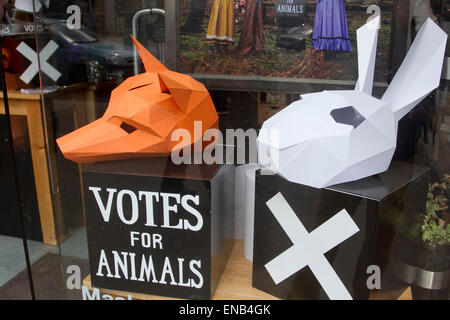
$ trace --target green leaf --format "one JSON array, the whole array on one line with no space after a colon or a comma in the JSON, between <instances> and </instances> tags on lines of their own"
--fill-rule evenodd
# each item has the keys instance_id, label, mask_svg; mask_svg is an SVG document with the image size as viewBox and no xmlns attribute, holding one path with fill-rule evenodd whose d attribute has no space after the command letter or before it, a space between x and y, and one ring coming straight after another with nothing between
<instances>
[{"instance_id":1,"label":"green leaf","mask_svg":"<svg viewBox=\"0 0 450 320\"><path fill-rule=\"evenodd\" d=\"M423 232L422 235L422 241L425 242L428 240L428 236L426 232Z\"/></svg>"}]
</instances>

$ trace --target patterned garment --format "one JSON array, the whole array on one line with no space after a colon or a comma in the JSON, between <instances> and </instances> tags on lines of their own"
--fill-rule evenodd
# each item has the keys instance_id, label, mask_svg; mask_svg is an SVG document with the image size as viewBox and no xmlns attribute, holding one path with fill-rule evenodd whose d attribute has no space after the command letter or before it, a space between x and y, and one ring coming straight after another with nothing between
<instances>
[{"instance_id":1,"label":"patterned garment","mask_svg":"<svg viewBox=\"0 0 450 320\"><path fill-rule=\"evenodd\" d=\"M243 55L250 54L251 52L255 52L259 53L264 52L264 38L263 19L263 15L262 0L247 0L246 3L244 25L243 23L242 31L238 45L236 49L236 53Z\"/></svg>"},{"instance_id":2,"label":"patterned garment","mask_svg":"<svg viewBox=\"0 0 450 320\"><path fill-rule=\"evenodd\" d=\"M213 8L211 14L208 28L206 37L206 41L214 41L221 44L227 44L232 45L234 42L234 0L215 0Z\"/></svg>"},{"instance_id":3,"label":"patterned garment","mask_svg":"<svg viewBox=\"0 0 450 320\"><path fill-rule=\"evenodd\" d=\"M344 0L318 0L315 16L313 36L312 37L312 45L316 50L352 51L352 47L350 43L348 32Z\"/></svg>"}]
</instances>

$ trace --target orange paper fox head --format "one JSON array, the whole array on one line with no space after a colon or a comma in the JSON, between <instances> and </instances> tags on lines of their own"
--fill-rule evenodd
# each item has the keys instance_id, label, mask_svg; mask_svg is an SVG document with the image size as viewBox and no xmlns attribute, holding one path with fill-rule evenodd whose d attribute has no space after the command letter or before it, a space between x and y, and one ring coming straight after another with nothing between
<instances>
[{"instance_id":1,"label":"orange paper fox head","mask_svg":"<svg viewBox=\"0 0 450 320\"><path fill-rule=\"evenodd\" d=\"M167 156L172 152L194 143L194 121L201 121L202 127L202 136L206 130L218 127L218 116L211 98L205 86L187 75L174 72L169 70L138 42L133 38L134 43L144 64L146 72L129 78L122 83L112 92L109 105L103 117L58 139L57 143L64 156L68 159L80 163L106 161L142 157L154 157ZM189 131L192 141L171 141L172 132L177 129L185 129Z\"/></svg>"}]
</instances>

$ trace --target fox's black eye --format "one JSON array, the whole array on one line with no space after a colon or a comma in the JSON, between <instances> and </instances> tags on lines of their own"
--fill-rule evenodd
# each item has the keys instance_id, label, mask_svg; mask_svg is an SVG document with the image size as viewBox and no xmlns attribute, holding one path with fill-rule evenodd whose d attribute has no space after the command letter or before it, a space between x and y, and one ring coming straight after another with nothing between
<instances>
[{"instance_id":1,"label":"fox's black eye","mask_svg":"<svg viewBox=\"0 0 450 320\"><path fill-rule=\"evenodd\" d=\"M362 123L366 120L364 116L363 116L352 106L347 106L349 107L345 107L332 110L330 113L334 120L338 123L349 125L352 125L355 129Z\"/></svg>"},{"instance_id":2,"label":"fox's black eye","mask_svg":"<svg viewBox=\"0 0 450 320\"><path fill-rule=\"evenodd\" d=\"M128 90L130 91L142 88L150 85L152 83L147 83L149 84L145 84L134 87Z\"/></svg>"},{"instance_id":3,"label":"fox's black eye","mask_svg":"<svg viewBox=\"0 0 450 320\"><path fill-rule=\"evenodd\" d=\"M134 126L131 125L124 122L122 122L121 127L120 125L121 129L122 129L129 134L130 134L137 130Z\"/></svg>"}]
</instances>

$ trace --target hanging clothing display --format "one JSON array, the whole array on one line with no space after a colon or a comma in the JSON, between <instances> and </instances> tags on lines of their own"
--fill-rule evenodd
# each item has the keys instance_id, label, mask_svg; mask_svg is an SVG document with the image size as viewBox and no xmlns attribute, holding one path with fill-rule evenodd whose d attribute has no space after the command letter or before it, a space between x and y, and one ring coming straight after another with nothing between
<instances>
[{"instance_id":1,"label":"hanging clothing display","mask_svg":"<svg viewBox=\"0 0 450 320\"><path fill-rule=\"evenodd\" d=\"M220 44L227 44L232 45L234 42L234 0L215 0L211 13L210 19L206 36L206 40L216 42Z\"/></svg>"},{"instance_id":2,"label":"hanging clothing display","mask_svg":"<svg viewBox=\"0 0 450 320\"><path fill-rule=\"evenodd\" d=\"M256 52L264 52L264 38L263 19L263 15L262 0L246 0L245 18L239 43L236 50L240 54L247 54L253 51Z\"/></svg>"},{"instance_id":3,"label":"hanging clothing display","mask_svg":"<svg viewBox=\"0 0 450 320\"><path fill-rule=\"evenodd\" d=\"M318 50L352 51L352 47L350 43L347 25L347 20L344 1L342 0L317 0L317 5L316 9L313 34L312 39L312 47Z\"/></svg>"}]
</instances>

